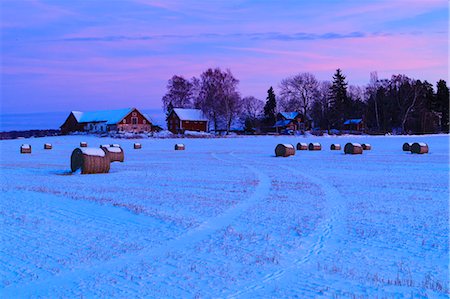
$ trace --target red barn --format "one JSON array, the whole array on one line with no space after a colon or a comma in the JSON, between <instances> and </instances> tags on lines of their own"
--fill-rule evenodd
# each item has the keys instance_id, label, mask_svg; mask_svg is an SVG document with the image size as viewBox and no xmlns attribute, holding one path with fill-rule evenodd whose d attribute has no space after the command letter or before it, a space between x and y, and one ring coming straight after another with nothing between
<instances>
[{"instance_id":1,"label":"red barn","mask_svg":"<svg viewBox=\"0 0 450 299\"><path fill-rule=\"evenodd\" d=\"M97 133L113 131L128 132L133 132L138 133L151 131L152 127L151 120L135 108L124 108L126 109L84 112L76 111L72 111L60 128L62 133L65 134L72 132L88 132Z\"/></svg>"},{"instance_id":2,"label":"red barn","mask_svg":"<svg viewBox=\"0 0 450 299\"><path fill-rule=\"evenodd\" d=\"M205 132L208 131L208 121L200 109L190 109L174 108L168 117L168 130L175 134L179 133L183 133L186 131L201 131Z\"/></svg>"}]
</instances>

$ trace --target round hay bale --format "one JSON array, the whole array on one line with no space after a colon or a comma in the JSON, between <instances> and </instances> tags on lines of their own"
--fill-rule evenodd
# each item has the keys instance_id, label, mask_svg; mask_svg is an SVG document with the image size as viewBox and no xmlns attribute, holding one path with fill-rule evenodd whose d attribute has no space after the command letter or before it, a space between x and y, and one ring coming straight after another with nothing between
<instances>
[{"instance_id":1,"label":"round hay bale","mask_svg":"<svg viewBox=\"0 0 450 299\"><path fill-rule=\"evenodd\" d=\"M143 146L139 143L134 143L134 149L141 149L142 147Z\"/></svg>"},{"instance_id":2,"label":"round hay bale","mask_svg":"<svg viewBox=\"0 0 450 299\"><path fill-rule=\"evenodd\" d=\"M71 159L71 171L74 172L81 168L81 174L107 173L109 172L110 168L110 162L109 158L102 149L98 148L85 148L81 149L77 148L72 152Z\"/></svg>"},{"instance_id":3,"label":"round hay bale","mask_svg":"<svg viewBox=\"0 0 450 299\"><path fill-rule=\"evenodd\" d=\"M31 145L29 144L22 144L20 148L20 153L23 154L31 154L32 150Z\"/></svg>"},{"instance_id":4,"label":"round hay bale","mask_svg":"<svg viewBox=\"0 0 450 299\"><path fill-rule=\"evenodd\" d=\"M80 142L80 147L87 147L88 146L87 142Z\"/></svg>"},{"instance_id":5,"label":"round hay bale","mask_svg":"<svg viewBox=\"0 0 450 299\"><path fill-rule=\"evenodd\" d=\"M411 151L411 149L412 143L404 143L402 148L404 152L405 151Z\"/></svg>"},{"instance_id":6,"label":"round hay bale","mask_svg":"<svg viewBox=\"0 0 450 299\"><path fill-rule=\"evenodd\" d=\"M363 150L371 150L372 148L373 147L369 144L362 143L364 144L360 145L362 146Z\"/></svg>"},{"instance_id":7,"label":"round hay bale","mask_svg":"<svg viewBox=\"0 0 450 299\"><path fill-rule=\"evenodd\" d=\"M344 148L344 153L347 154L361 154L363 153L363 149L361 145L358 143L347 143Z\"/></svg>"},{"instance_id":8,"label":"round hay bale","mask_svg":"<svg viewBox=\"0 0 450 299\"><path fill-rule=\"evenodd\" d=\"M308 148L308 144L306 143L297 143L297 147L296 145L297 150L307 150Z\"/></svg>"},{"instance_id":9,"label":"round hay bale","mask_svg":"<svg viewBox=\"0 0 450 299\"><path fill-rule=\"evenodd\" d=\"M331 144L330 149L331 150L341 150L341 145L339 144Z\"/></svg>"},{"instance_id":10,"label":"round hay bale","mask_svg":"<svg viewBox=\"0 0 450 299\"><path fill-rule=\"evenodd\" d=\"M429 152L429 149L427 144L425 143L419 143L415 142L417 143L413 143L410 148L411 149L411 153L420 154L424 154Z\"/></svg>"},{"instance_id":11,"label":"round hay bale","mask_svg":"<svg viewBox=\"0 0 450 299\"><path fill-rule=\"evenodd\" d=\"M44 149L48 150L52 149L52 144L48 143L45 143L44 145Z\"/></svg>"},{"instance_id":12,"label":"round hay bale","mask_svg":"<svg viewBox=\"0 0 450 299\"><path fill-rule=\"evenodd\" d=\"M311 151L320 151L321 149L321 144L319 143L309 143L308 149Z\"/></svg>"},{"instance_id":13,"label":"round hay bale","mask_svg":"<svg viewBox=\"0 0 450 299\"><path fill-rule=\"evenodd\" d=\"M291 144L278 144L275 149L275 154L276 156L287 157L293 155L295 155L295 149L293 145Z\"/></svg>"},{"instance_id":14,"label":"round hay bale","mask_svg":"<svg viewBox=\"0 0 450 299\"><path fill-rule=\"evenodd\" d=\"M107 155L111 162L124 162L124 153L123 149L119 146L120 147L108 145L101 145L100 147L105 153Z\"/></svg>"},{"instance_id":15,"label":"round hay bale","mask_svg":"<svg viewBox=\"0 0 450 299\"><path fill-rule=\"evenodd\" d=\"M175 150L185 150L185 145L183 144L175 144Z\"/></svg>"}]
</instances>

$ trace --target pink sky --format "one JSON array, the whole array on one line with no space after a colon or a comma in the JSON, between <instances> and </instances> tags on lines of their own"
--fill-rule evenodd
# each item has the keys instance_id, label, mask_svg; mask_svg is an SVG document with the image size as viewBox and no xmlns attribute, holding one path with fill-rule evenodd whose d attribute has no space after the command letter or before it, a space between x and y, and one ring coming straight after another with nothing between
<instances>
[{"instance_id":1,"label":"pink sky","mask_svg":"<svg viewBox=\"0 0 450 299\"><path fill-rule=\"evenodd\" d=\"M194 1L112 1L105 5L96 1L35 1L8 1L2 3L2 94L1 113L84 110L90 110L134 106L140 108L160 108L167 81L174 74L187 77L198 76L209 67L229 68L240 81L239 89L243 96L252 95L264 100L268 87L273 86L277 91L279 82L284 78L302 72L312 72L319 80L330 80L337 67L342 69L350 84L363 85L368 82L370 72L377 71L381 79L400 73L435 84L438 79L448 80L448 1L289 1L285 2L223 1L204 2Z\"/></svg>"}]
</instances>

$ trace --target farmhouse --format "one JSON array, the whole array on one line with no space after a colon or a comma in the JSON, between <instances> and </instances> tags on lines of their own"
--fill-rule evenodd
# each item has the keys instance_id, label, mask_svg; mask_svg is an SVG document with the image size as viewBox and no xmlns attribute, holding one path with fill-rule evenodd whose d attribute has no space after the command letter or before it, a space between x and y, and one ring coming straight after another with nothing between
<instances>
[{"instance_id":1,"label":"farmhouse","mask_svg":"<svg viewBox=\"0 0 450 299\"><path fill-rule=\"evenodd\" d=\"M277 132L307 130L311 128L312 121L307 115L305 116L298 112L279 112L277 115L277 120L274 126L276 128Z\"/></svg>"},{"instance_id":2,"label":"farmhouse","mask_svg":"<svg viewBox=\"0 0 450 299\"><path fill-rule=\"evenodd\" d=\"M364 123L362 119L349 119L345 121L343 125L344 129L344 130L353 131L363 131L364 129Z\"/></svg>"},{"instance_id":3,"label":"farmhouse","mask_svg":"<svg viewBox=\"0 0 450 299\"><path fill-rule=\"evenodd\" d=\"M152 127L150 119L135 108L126 108L124 109L112 110L94 111L88 112L72 111L69 115L64 123L60 127L62 133L67 134L71 132L88 132L97 133L113 131L128 132L133 132L138 133L151 131Z\"/></svg>"},{"instance_id":4,"label":"farmhouse","mask_svg":"<svg viewBox=\"0 0 450 299\"><path fill-rule=\"evenodd\" d=\"M190 109L174 108L168 117L168 130L175 134L179 133L183 133L187 130L190 131L201 131L205 132L208 131L208 121L200 109Z\"/></svg>"}]
</instances>

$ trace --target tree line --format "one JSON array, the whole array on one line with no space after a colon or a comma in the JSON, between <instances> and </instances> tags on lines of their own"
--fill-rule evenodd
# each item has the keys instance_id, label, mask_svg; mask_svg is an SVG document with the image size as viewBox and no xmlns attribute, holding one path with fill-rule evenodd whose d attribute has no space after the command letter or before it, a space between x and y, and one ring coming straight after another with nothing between
<instances>
[{"instance_id":1,"label":"tree line","mask_svg":"<svg viewBox=\"0 0 450 299\"><path fill-rule=\"evenodd\" d=\"M164 111L168 117L173 108L200 108L210 121L215 132L222 130L228 132L234 127L243 127L246 132L267 132L273 130L277 113L281 111L292 111L299 112L305 117L312 118L315 129L326 130L342 130L346 119L363 119L367 133L392 133L396 134L449 132L449 88L444 80L439 80L435 89L431 83L411 78L402 74L394 75L389 79L379 79L376 72L370 73L370 80L366 86L349 85L341 69L337 69L330 81L320 81L311 73L306 72L285 78L279 84L279 95L275 94L273 87L268 88L266 102L251 96L242 96L238 89L239 82L228 69L223 71L219 68L209 68L198 77L189 79L176 75L168 80L167 91L162 99Z\"/></svg>"}]
</instances>

